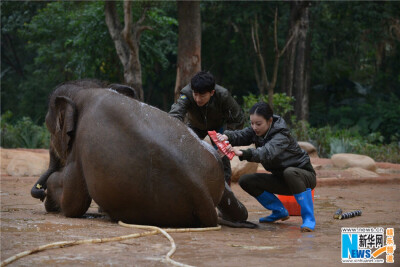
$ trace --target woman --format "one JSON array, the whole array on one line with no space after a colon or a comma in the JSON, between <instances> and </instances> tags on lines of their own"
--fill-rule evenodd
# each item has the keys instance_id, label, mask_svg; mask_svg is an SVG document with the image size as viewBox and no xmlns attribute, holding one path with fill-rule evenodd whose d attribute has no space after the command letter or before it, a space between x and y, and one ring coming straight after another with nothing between
<instances>
[{"instance_id":1,"label":"woman","mask_svg":"<svg viewBox=\"0 0 400 267\"><path fill-rule=\"evenodd\" d=\"M242 130L230 131L225 131L223 135L217 134L220 141L229 141L231 145L227 149L234 152L242 160L253 162L261 163L265 169L272 174L260 173L248 174L240 177L239 184L245 191L254 197L267 209L272 210L272 214L268 216L259 219L260 222L274 222L280 220L286 220L290 217L282 202L273 194L288 195L293 195L301 207L301 214L303 221L301 228L302 231L313 231L315 227L315 220L311 190L316 187L316 174L310 162L310 158L306 152L300 148L296 141L291 135L283 118L273 114L271 107L266 103L261 102L255 104L250 110L250 116L251 126ZM253 144L257 147L244 150L240 150L232 146L243 146Z\"/></svg>"}]
</instances>

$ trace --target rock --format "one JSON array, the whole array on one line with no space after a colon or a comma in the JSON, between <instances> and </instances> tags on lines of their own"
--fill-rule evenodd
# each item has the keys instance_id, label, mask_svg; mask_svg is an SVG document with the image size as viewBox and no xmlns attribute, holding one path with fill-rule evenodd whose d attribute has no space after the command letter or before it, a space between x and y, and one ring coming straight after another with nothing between
<instances>
[{"instance_id":1,"label":"rock","mask_svg":"<svg viewBox=\"0 0 400 267\"><path fill-rule=\"evenodd\" d=\"M301 148L307 152L309 156L315 158L319 158L318 153L316 149L311 143L307 142L304 142L300 141L298 143Z\"/></svg>"},{"instance_id":2,"label":"rock","mask_svg":"<svg viewBox=\"0 0 400 267\"><path fill-rule=\"evenodd\" d=\"M232 176L231 179L232 182L237 182L239 179L241 175L252 173L256 173L259 164L257 163L245 161L240 161L238 157L235 156L231 161ZM254 146L243 146L237 148L244 150L250 148L254 148Z\"/></svg>"},{"instance_id":3,"label":"rock","mask_svg":"<svg viewBox=\"0 0 400 267\"><path fill-rule=\"evenodd\" d=\"M335 154L331 157L332 163L333 161L334 166L341 168L359 167L360 168L367 170L374 171L376 170L376 166L375 161L371 158L367 156L363 155L353 154L342 153L340 154Z\"/></svg>"},{"instance_id":4,"label":"rock","mask_svg":"<svg viewBox=\"0 0 400 267\"><path fill-rule=\"evenodd\" d=\"M354 176L362 178L371 178L378 177L380 176L376 173L372 171L367 170L359 167L352 167L345 170L351 172Z\"/></svg>"},{"instance_id":5,"label":"rock","mask_svg":"<svg viewBox=\"0 0 400 267\"><path fill-rule=\"evenodd\" d=\"M24 150L16 149L5 149L1 148L1 170L2 174L7 174L13 176L39 176L47 170L49 162L49 155L47 150L31 150L22 149Z\"/></svg>"}]
</instances>

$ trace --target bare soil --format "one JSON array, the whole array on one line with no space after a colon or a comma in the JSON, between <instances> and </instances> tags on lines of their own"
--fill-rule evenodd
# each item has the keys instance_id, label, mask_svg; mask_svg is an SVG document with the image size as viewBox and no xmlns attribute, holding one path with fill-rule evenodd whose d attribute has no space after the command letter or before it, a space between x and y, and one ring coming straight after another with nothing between
<instances>
[{"instance_id":1,"label":"bare soil","mask_svg":"<svg viewBox=\"0 0 400 267\"><path fill-rule=\"evenodd\" d=\"M341 263L341 227L393 227L395 243L398 248L395 252L395 265L400 266L400 214L399 210L400 196L400 169L398 164L381 164L379 168L387 171L380 172L380 179L390 178L389 182L383 183L364 182L359 184L354 183L350 185L332 184L320 182L325 178L319 178L314 201L317 224L315 231L310 233L300 233L301 217L293 216L287 221L270 224L260 224L259 229L243 229L224 227L218 231L194 233L171 233L178 249L171 259L185 264L201 266L336 266ZM21 177L9 176L1 173L1 261L20 252L32 249L52 242L121 236L145 231L123 227L111 221L105 216L97 212L97 205L93 202L87 214L82 218L66 218L60 214L46 213L42 202L30 196L30 190L38 177ZM122 241L94 244L88 244L52 249L30 255L13 262L11 266L168 266L164 259L170 248L170 242L160 234ZM253 198L241 189L237 184L233 184L232 188L236 195L248 207L250 221L258 224L258 218L269 213ZM339 207L344 211L362 210L362 216L344 220L333 219L333 214ZM332 171L332 175L325 175L326 177L346 179L346 170L331 170L329 166L323 171ZM319 165L329 164L329 160L319 159Z\"/></svg>"}]
</instances>

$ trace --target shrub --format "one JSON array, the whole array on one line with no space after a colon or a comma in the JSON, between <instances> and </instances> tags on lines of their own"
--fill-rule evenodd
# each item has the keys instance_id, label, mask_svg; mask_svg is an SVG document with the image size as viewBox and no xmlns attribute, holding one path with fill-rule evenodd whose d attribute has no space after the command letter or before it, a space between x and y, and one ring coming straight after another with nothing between
<instances>
[{"instance_id":1,"label":"shrub","mask_svg":"<svg viewBox=\"0 0 400 267\"><path fill-rule=\"evenodd\" d=\"M289 112L293 111L293 106L292 104L294 100L294 97L287 96L285 93L275 93L273 96L273 108L274 114L276 114L282 117L284 117L289 114ZM257 96L251 93L247 96L243 96L244 104L243 102L243 107L245 114L246 117L249 118L249 111L252 106L258 102L262 101L266 103L268 103L268 97L267 95L261 96Z\"/></svg>"},{"instance_id":2,"label":"shrub","mask_svg":"<svg viewBox=\"0 0 400 267\"><path fill-rule=\"evenodd\" d=\"M49 148L49 143L50 135L45 125L40 126L35 124L29 117L24 117L16 122L14 125L9 122L12 116L12 112L6 111L1 117L1 146L5 148Z\"/></svg>"},{"instance_id":3,"label":"shrub","mask_svg":"<svg viewBox=\"0 0 400 267\"><path fill-rule=\"evenodd\" d=\"M330 158L333 154L342 153L351 153L365 155L370 157L377 161L397 163L400 163L400 147L399 138L396 136L392 136L392 141L388 144L384 144L384 137L378 132L374 132L367 135L361 135L356 128L342 129L335 127L327 126L320 128L311 128L307 122L297 121L299 122L293 121L291 130L294 137L298 140L310 142L315 146L320 157Z\"/></svg>"}]
</instances>

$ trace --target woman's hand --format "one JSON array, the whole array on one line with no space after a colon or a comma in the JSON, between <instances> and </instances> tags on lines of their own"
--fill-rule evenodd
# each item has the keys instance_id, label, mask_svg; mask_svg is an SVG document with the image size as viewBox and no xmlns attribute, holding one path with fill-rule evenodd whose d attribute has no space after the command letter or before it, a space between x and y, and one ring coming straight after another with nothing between
<instances>
[{"instance_id":1,"label":"woman's hand","mask_svg":"<svg viewBox=\"0 0 400 267\"><path fill-rule=\"evenodd\" d=\"M222 142L225 141L229 140L228 139L228 137L227 136L223 134L217 133L217 139Z\"/></svg>"},{"instance_id":2,"label":"woman's hand","mask_svg":"<svg viewBox=\"0 0 400 267\"><path fill-rule=\"evenodd\" d=\"M233 147L230 145L227 146L227 151L230 152L234 152L236 156L242 156L243 154L243 152L239 149L235 147Z\"/></svg>"}]
</instances>

